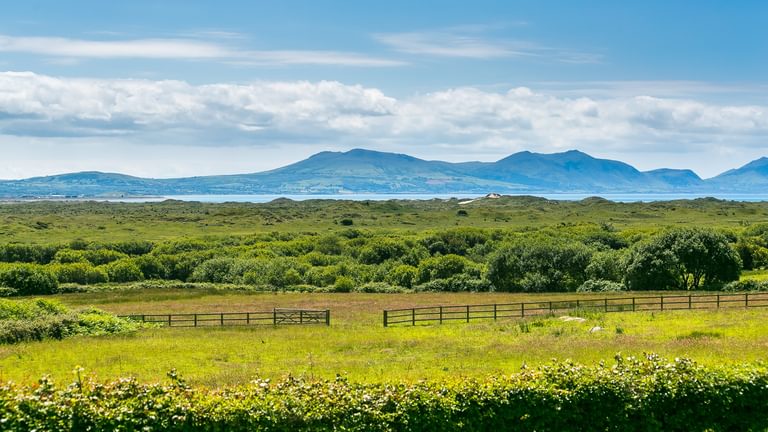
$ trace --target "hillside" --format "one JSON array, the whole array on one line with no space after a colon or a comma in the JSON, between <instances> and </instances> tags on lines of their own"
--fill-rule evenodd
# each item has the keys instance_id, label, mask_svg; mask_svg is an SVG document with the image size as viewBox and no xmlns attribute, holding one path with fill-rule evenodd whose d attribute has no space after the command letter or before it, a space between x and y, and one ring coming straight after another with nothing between
<instances>
[{"instance_id":1,"label":"hillside","mask_svg":"<svg viewBox=\"0 0 768 432\"><path fill-rule=\"evenodd\" d=\"M474 162L454 163L424 160L403 154L387 153L361 149L344 152L321 152L301 161L270 171L246 174L165 179L148 179L112 173L84 172L16 180L0 181L0 198L69 196L76 197L169 195L198 194L319 194L358 193L548 193L567 192L574 193L693 192L697 193L718 192L761 193L768 184L768 158L762 158L708 180L703 180L691 170L664 169L642 172L624 162L597 158L576 150L550 154L519 152L495 162Z\"/></svg>"}]
</instances>

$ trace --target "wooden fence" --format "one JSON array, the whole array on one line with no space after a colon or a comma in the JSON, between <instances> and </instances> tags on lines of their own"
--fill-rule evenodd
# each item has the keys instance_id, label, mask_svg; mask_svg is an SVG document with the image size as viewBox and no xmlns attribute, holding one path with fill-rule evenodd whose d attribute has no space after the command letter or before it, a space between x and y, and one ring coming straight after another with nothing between
<instances>
[{"instance_id":1,"label":"wooden fence","mask_svg":"<svg viewBox=\"0 0 768 432\"><path fill-rule=\"evenodd\" d=\"M383 327L400 324L410 325L423 324L440 324L450 321L463 321L468 322L472 320L522 318L539 315L551 315L576 311L609 312L657 311L768 307L768 293L741 293L731 294L679 295L605 298L595 299L576 299L549 301L524 302L504 304L489 304L434 306L383 310Z\"/></svg>"},{"instance_id":2,"label":"wooden fence","mask_svg":"<svg viewBox=\"0 0 768 432\"><path fill-rule=\"evenodd\" d=\"M119 317L143 322L163 325L169 327L194 327L227 326L262 325L302 325L319 324L330 325L330 310L292 309L277 308L270 311L218 313L190 313L168 314L139 314L123 315Z\"/></svg>"}]
</instances>

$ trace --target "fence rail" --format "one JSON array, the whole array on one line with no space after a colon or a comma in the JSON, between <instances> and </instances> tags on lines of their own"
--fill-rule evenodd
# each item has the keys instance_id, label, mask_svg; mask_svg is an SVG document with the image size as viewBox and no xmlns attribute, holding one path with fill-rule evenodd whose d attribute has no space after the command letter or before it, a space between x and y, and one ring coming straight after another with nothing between
<instances>
[{"instance_id":1,"label":"fence rail","mask_svg":"<svg viewBox=\"0 0 768 432\"><path fill-rule=\"evenodd\" d=\"M188 313L168 314L137 314L123 315L119 317L149 323L153 323L171 327L199 327L222 326L269 325L304 325L319 324L330 325L330 310L296 309L276 308L270 311L244 312Z\"/></svg>"},{"instance_id":2,"label":"fence rail","mask_svg":"<svg viewBox=\"0 0 768 432\"><path fill-rule=\"evenodd\" d=\"M488 304L433 306L383 310L383 327L401 324L409 325L426 324L440 324L450 321L463 321L468 322L472 320L522 318L539 315L550 315L578 310L604 312L661 311L768 307L768 293L741 293L733 294L679 295L603 298L597 299L577 299L512 303L506 304Z\"/></svg>"}]
</instances>

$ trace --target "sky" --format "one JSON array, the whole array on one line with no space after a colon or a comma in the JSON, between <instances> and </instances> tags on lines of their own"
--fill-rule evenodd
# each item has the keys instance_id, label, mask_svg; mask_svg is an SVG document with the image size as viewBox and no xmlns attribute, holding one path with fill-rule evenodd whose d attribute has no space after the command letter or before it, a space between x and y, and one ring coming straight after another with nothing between
<instances>
[{"instance_id":1,"label":"sky","mask_svg":"<svg viewBox=\"0 0 768 432\"><path fill-rule=\"evenodd\" d=\"M360 148L409 154L426 160L493 161L523 150L548 153L577 149L597 157L622 160L642 170L689 167L705 179L768 154L768 2L762 1L518 1L340 1L130 0L125 2L30 0L4 3L0 21L0 178L7 179L92 170L161 178L264 171L295 162L321 151L343 151Z\"/></svg>"}]
</instances>

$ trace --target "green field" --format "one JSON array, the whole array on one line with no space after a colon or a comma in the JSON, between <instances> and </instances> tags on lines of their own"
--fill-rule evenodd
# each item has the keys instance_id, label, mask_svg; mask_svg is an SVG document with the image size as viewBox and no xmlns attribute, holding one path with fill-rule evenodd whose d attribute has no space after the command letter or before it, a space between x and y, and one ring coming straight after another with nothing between
<instances>
[{"instance_id":1,"label":"green field","mask_svg":"<svg viewBox=\"0 0 768 432\"><path fill-rule=\"evenodd\" d=\"M394 230L398 232L419 231L455 227L522 229L576 225L610 224L618 229L654 230L671 226L702 226L736 229L768 222L768 204L705 199L644 203L616 203L597 198L573 202L548 200L534 197L506 197L499 199L485 199L462 205L460 200L398 201L350 201L316 200L297 202L283 199L264 204L211 204L176 202L142 204L55 202L0 204L0 234L6 242L47 243L81 238L90 241L112 241L141 239L152 241L189 237L249 235L266 232L322 232L339 230L342 218L351 220L354 228ZM460 210L465 210L466 216L457 215Z\"/></svg>"},{"instance_id":2,"label":"green field","mask_svg":"<svg viewBox=\"0 0 768 432\"><path fill-rule=\"evenodd\" d=\"M131 375L148 382L160 381L174 368L192 384L214 386L246 382L258 377L275 379L289 375L313 378L332 378L338 374L360 382L384 382L457 377L477 377L515 372L523 365L538 365L554 359L571 359L588 365L612 359L615 354L636 355L651 351L670 358L690 357L706 365L732 364L764 360L768 342L768 309L742 310L615 313L585 313L586 322L563 322L556 316L494 322L455 323L449 325L385 328L381 324L381 309L419 305L518 302L543 298L537 295L458 293L392 294L227 294L178 290L59 295L62 302L71 306L92 305L117 313L146 313L268 310L276 306L332 309L332 326L171 329L165 328L143 330L127 336L83 337L0 347L0 379L31 383L47 373L61 383L73 379L72 371L79 366L99 380ZM573 298L569 295L547 295L546 299ZM603 331L589 333L593 326L603 327Z\"/></svg>"},{"instance_id":3,"label":"green field","mask_svg":"<svg viewBox=\"0 0 768 432\"><path fill-rule=\"evenodd\" d=\"M574 292L586 280L605 277L603 287L626 289L627 258L674 226L704 228L732 254L750 259L751 270L741 272L742 281L758 281L747 287L765 288L768 253L768 204L707 200L620 204L595 198L576 202L559 202L530 197L485 199L462 205L456 200L365 202L280 200L265 204L209 204L170 202L154 204L64 203L17 203L0 205L0 249L6 262L0 264L0 282L18 283L16 291L29 288L25 278L41 274L51 283L49 296L74 309L94 307L116 314L261 311L281 306L332 310L331 326L182 329L154 328L127 334L0 345L0 379L31 383L48 373L60 382L69 382L76 367L99 380L132 375L143 381L158 382L173 368L194 385L218 386L246 382L257 377L279 378L288 375L316 378L346 377L357 382L385 382L497 375L561 358L593 365L616 356L653 352L669 358L690 357L708 366L764 361L768 342L768 309L618 313L585 313L585 322L563 322L559 316L427 326L383 328L381 310L416 306L519 302L535 299L645 295L659 286L672 293L678 282L644 285L641 292ZM503 249L531 251L528 267L501 292L490 285ZM66 279L76 267L102 278L95 282L75 283ZM391 276L404 268L411 279L405 281ZM713 286L740 276L733 272Z\"/></svg>"}]
</instances>

